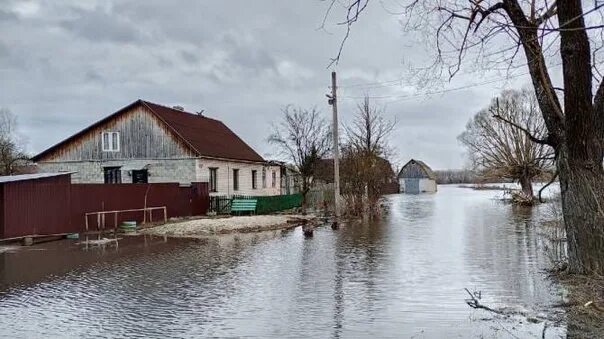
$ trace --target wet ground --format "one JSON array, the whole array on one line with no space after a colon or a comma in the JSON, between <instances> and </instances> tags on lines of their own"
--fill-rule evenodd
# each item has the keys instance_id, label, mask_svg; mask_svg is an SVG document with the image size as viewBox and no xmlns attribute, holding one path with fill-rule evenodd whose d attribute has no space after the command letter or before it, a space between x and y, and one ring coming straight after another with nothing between
<instances>
[{"instance_id":1,"label":"wet ground","mask_svg":"<svg viewBox=\"0 0 604 339\"><path fill-rule=\"evenodd\" d=\"M546 205L531 209L517 208L494 200L502 193L495 191L477 191L449 186L439 186L439 193L426 195L396 195L387 197L385 214L381 221L346 225L335 232L328 227L318 229L313 238L305 239L300 229L200 240L177 240L149 237L123 238L117 247L83 249L71 240L0 251L0 337L21 338L174 337L343 338L509 338L542 337L546 325L545 338L565 337L566 333L564 318L554 306L564 300L564 291L542 272L549 262L540 248L537 225L546 211ZM529 316L502 316L468 307L463 300L468 297L463 288L481 292L481 302L491 307Z\"/></svg>"}]
</instances>

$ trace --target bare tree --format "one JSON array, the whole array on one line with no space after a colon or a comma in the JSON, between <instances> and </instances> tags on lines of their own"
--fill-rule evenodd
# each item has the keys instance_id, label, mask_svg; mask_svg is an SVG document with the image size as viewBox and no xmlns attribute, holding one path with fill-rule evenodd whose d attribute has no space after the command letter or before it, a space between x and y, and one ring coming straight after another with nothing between
<instances>
[{"instance_id":1,"label":"bare tree","mask_svg":"<svg viewBox=\"0 0 604 339\"><path fill-rule=\"evenodd\" d=\"M357 112L351 124L345 127L347 137L346 141L348 145L356 150L367 154L371 154L382 157L387 157L390 151L387 139L396 126L396 121L389 121L384 118L385 111L370 103L370 98L366 95L364 100L357 105Z\"/></svg>"},{"instance_id":2,"label":"bare tree","mask_svg":"<svg viewBox=\"0 0 604 339\"><path fill-rule=\"evenodd\" d=\"M349 211L355 212L366 211L373 215L378 213L378 201L383 192L385 185L391 183L393 170L387 159L389 153L388 138L396 125L396 121L389 121L384 118L384 111L371 104L369 98L365 97L362 103L358 104L356 114L351 124L345 127L347 139L342 151L342 178L343 192L349 203ZM365 205L363 209L363 200Z\"/></svg>"},{"instance_id":3,"label":"bare tree","mask_svg":"<svg viewBox=\"0 0 604 339\"><path fill-rule=\"evenodd\" d=\"M458 73L464 59L474 57L473 64L486 66L492 69L501 69L502 64L508 71L527 66L547 130L545 138L534 137L534 141L552 146L556 153L556 162L560 180L563 211L567 235L570 272L604 274L604 212L602 208L604 202L604 80L599 69L603 44L602 1L563 0L409 0L401 6L406 29L430 32L426 36L435 42L437 56L434 64L451 77ZM346 19L341 23L350 28L371 0L354 0L348 4ZM562 64L562 86L555 86L550 75L550 70ZM514 61L522 54L527 62L520 66Z\"/></svg>"},{"instance_id":4,"label":"bare tree","mask_svg":"<svg viewBox=\"0 0 604 339\"><path fill-rule=\"evenodd\" d=\"M322 159L331 150L331 130L328 123L319 115L319 111L314 108L308 110L294 107L290 105L283 108L283 120L277 125L273 125L273 132L267 140L279 148L283 156L287 157L293 164L301 176L302 186L301 191L303 198L303 207L306 208L306 197L311 187L318 160Z\"/></svg>"},{"instance_id":5,"label":"bare tree","mask_svg":"<svg viewBox=\"0 0 604 339\"><path fill-rule=\"evenodd\" d=\"M546 128L534 95L531 91L525 90L521 91L504 91L500 97L493 100L489 107L478 112L468 123L465 130L458 138L467 149L475 170L480 171L485 178L498 178L511 179L519 182L526 198L532 200L534 195L532 184L534 179L550 169L553 164L553 150L550 146L534 142L520 127L529 131L534 136L542 138L546 132Z\"/></svg>"},{"instance_id":6,"label":"bare tree","mask_svg":"<svg viewBox=\"0 0 604 339\"><path fill-rule=\"evenodd\" d=\"M7 109L0 109L0 175L11 175L16 173L18 165L23 165L27 162L28 158L21 146L16 131L17 121L15 116Z\"/></svg>"}]
</instances>

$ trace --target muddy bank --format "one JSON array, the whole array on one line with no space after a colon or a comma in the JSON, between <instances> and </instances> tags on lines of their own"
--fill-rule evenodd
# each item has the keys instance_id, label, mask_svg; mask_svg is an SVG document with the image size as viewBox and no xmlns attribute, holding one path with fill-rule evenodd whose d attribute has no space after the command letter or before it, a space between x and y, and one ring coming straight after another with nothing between
<instances>
[{"instance_id":1,"label":"muddy bank","mask_svg":"<svg viewBox=\"0 0 604 339\"><path fill-rule=\"evenodd\" d=\"M553 273L553 277L565 287L568 291L568 302L560 305L566 312L567 330L568 336L574 338L604 338L604 277L596 277L568 274L564 272Z\"/></svg>"},{"instance_id":2,"label":"muddy bank","mask_svg":"<svg viewBox=\"0 0 604 339\"><path fill-rule=\"evenodd\" d=\"M242 233L249 233L294 228L306 223L316 223L318 219L314 216L292 215L262 215L260 216L236 216L225 218L215 218L199 219L175 222L142 230L143 234L184 238L194 238L225 234Z\"/></svg>"},{"instance_id":3,"label":"muddy bank","mask_svg":"<svg viewBox=\"0 0 604 339\"><path fill-rule=\"evenodd\" d=\"M549 270L551 279L562 286L566 291L565 301L557 306L566 312L567 333L569 338L604 338L604 277L569 274L568 270L566 242L566 235L560 203L560 196L553 196L552 202L548 206L548 215L540 224L540 230L539 235L543 242L543 248L551 264Z\"/></svg>"}]
</instances>

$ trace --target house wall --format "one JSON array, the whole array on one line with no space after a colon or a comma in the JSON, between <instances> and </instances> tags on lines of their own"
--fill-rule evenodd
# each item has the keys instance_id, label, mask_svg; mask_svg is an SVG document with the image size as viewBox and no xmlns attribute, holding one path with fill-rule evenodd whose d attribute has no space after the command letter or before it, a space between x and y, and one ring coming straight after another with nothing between
<instances>
[{"instance_id":1,"label":"house wall","mask_svg":"<svg viewBox=\"0 0 604 339\"><path fill-rule=\"evenodd\" d=\"M196 168L196 159L165 159L161 160L153 159L148 160L144 159L140 159L136 160L132 159L97 161L83 161L43 162L38 164L39 171L52 173L61 172L77 172L72 175L72 183L104 183L104 167L122 167L122 174L121 172L122 183L132 183L131 171L134 169L147 169L149 174L148 179L150 183L175 182L186 184L197 181Z\"/></svg>"},{"instance_id":2,"label":"house wall","mask_svg":"<svg viewBox=\"0 0 604 339\"><path fill-rule=\"evenodd\" d=\"M127 159L157 159L194 157L194 153L183 143L174 137L171 131L154 115L144 107L136 107L130 111L106 122L98 126L64 146L57 149L44 157L40 162L88 161L93 160L97 161ZM102 132L120 132L120 146L118 152L110 152L102 151Z\"/></svg>"},{"instance_id":3,"label":"house wall","mask_svg":"<svg viewBox=\"0 0 604 339\"><path fill-rule=\"evenodd\" d=\"M436 181L428 178L399 178L400 193L405 193L413 194L424 193L432 193L437 191L437 186Z\"/></svg>"},{"instance_id":4,"label":"house wall","mask_svg":"<svg viewBox=\"0 0 604 339\"><path fill-rule=\"evenodd\" d=\"M217 168L217 192L210 192L210 195L257 195L255 196L278 195L281 193L281 189L280 166L271 166L260 163L241 162L212 159L198 159L196 169L196 181L205 182L209 182L209 168ZM239 190L234 192L233 188L233 169L239 169ZM257 189L252 189L252 170L257 170ZM266 187L263 187L262 176L262 171L263 167L266 171ZM274 188L272 184L272 174L274 170L276 178Z\"/></svg>"},{"instance_id":5,"label":"house wall","mask_svg":"<svg viewBox=\"0 0 604 339\"><path fill-rule=\"evenodd\" d=\"M425 192L432 193L437 191L437 185L435 180L429 179L420 179L420 192Z\"/></svg>"}]
</instances>

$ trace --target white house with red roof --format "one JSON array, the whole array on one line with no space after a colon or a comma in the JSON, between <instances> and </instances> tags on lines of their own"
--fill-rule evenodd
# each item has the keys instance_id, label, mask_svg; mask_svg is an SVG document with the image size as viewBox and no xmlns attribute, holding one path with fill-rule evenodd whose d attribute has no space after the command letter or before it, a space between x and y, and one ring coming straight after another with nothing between
<instances>
[{"instance_id":1,"label":"white house with red roof","mask_svg":"<svg viewBox=\"0 0 604 339\"><path fill-rule=\"evenodd\" d=\"M74 172L72 179L74 183L125 183L176 182L187 184L194 182L208 182L211 195L279 195L281 186L281 168L265 160L222 122L199 114L186 112L180 107L171 108L142 100L138 100L31 158L42 172Z\"/></svg>"}]
</instances>

